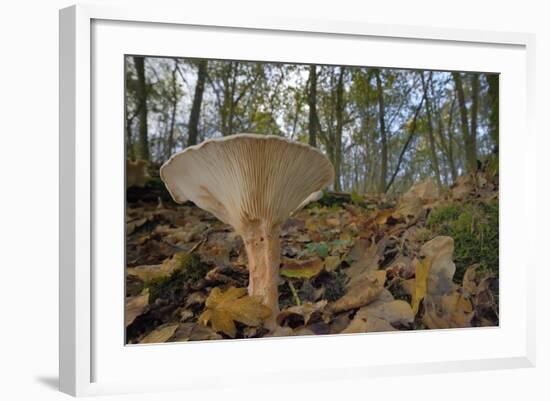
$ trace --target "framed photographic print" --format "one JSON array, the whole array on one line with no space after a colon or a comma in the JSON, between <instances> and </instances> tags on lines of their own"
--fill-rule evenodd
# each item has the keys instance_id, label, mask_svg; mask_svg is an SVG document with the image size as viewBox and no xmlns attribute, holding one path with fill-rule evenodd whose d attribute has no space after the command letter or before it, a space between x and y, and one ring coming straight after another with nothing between
<instances>
[{"instance_id":1,"label":"framed photographic print","mask_svg":"<svg viewBox=\"0 0 550 401\"><path fill-rule=\"evenodd\" d=\"M60 390L75 395L200 388L206 384L238 385L250 380L268 384L282 380L351 377L358 379L379 375L531 366L534 362L533 291L529 241L519 232L535 214L529 173L534 170L532 121L534 39L531 35L320 21L220 18L92 6L76 6L60 11L61 178L60 357Z\"/></svg>"}]
</instances>

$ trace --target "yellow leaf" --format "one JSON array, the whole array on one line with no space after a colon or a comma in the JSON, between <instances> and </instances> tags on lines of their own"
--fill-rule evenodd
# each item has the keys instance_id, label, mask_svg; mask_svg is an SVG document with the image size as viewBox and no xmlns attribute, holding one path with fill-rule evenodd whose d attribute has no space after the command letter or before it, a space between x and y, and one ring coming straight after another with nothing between
<instances>
[{"instance_id":1,"label":"yellow leaf","mask_svg":"<svg viewBox=\"0 0 550 401\"><path fill-rule=\"evenodd\" d=\"M308 279L316 276L323 270L323 264L320 258L310 259L311 260L302 261L289 259L288 262L284 263L280 270L280 274L284 277L291 278L303 278Z\"/></svg>"},{"instance_id":2,"label":"yellow leaf","mask_svg":"<svg viewBox=\"0 0 550 401\"><path fill-rule=\"evenodd\" d=\"M167 341L175 332L179 325L179 323L174 323L170 324L163 325L157 328L150 333L141 340L139 344L152 343L162 343Z\"/></svg>"},{"instance_id":3,"label":"yellow leaf","mask_svg":"<svg viewBox=\"0 0 550 401\"><path fill-rule=\"evenodd\" d=\"M271 315L271 311L267 307L263 305L258 297L248 296L245 288L239 288L231 287L223 293L220 288L216 287L211 292L205 303L207 309L200 315L199 320L204 325L210 324L213 330L217 332L222 332L233 338L236 334L235 320L248 326L259 326L267 318Z\"/></svg>"},{"instance_id":4,"label":"yellow leaf","mask_svg":"<svg viewBox=\"0 0 550 401\"><path fill-rule=\"evenodd\" d=\"M418 313L420 303L426 294L427 288L427 281L430 268L431 262L428 258L421 262L415 259L415 275L414 286L412 296L411 304L414 316Z\"/></svg>"},{"instance_id":5,"label":"yellow leaf","mask_svg":"<svg viewBox=\"0 0 550 401\"><path fill-rule=\"evenodd\" d=\"M339 238L341 242L342 241L352 241L353 238L351 234L349 233L343 232L345 233L341 233Z\"/></svg>"},{"instance_id":6,"label":"yellow leaf","mask_svg":"<svg viewBox=\"0 0 550 401\"><path fill-rule=\"evenodd\" d=\"M334 270L339 266L341 262L340 257L332 255L331 256L327 256L324 261L324 266L325 270L329 271L329 272Z\"/></svg>"},{"instance_id":7,"label":"yellow leaf","mask_svg":"<svg viewBox=\"0 0 550 401\"><path fill-rule=\"evenodd\" d=\"M383 225L386 224L387 220L394 214L395 210L396 209L384 209L379 211L375 219L375 223L379 225Z\"/></svg>"},{"instance_id":8,"label":"yellow leaf","mask_svg":"<svg viewBox=\"0 0 550 401\"><path fill-rule=\"evenodd\" d=\"M317 218L310 218L305 221L305 226L308 232L315 232L319 231L318 225L317 222Z\"/></svg>"}]
</instances>

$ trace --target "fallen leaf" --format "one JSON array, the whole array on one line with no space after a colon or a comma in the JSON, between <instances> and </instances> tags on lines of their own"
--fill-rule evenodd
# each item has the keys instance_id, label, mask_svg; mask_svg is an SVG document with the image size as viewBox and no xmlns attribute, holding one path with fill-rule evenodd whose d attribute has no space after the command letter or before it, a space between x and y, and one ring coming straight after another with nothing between
<instances>
[{"instance_id":1,"label":"fallen leaf","mask_svg":"<svg viewBox=\"0 0 550 401\"><path fill-rule=\"evenodd\" d=\"M148 171L149 162L145 160L138 160L134 161L130 160L126 160L126 188L134 186L139 187L143 187L147 181L151 178Z\"/></svg>"},{"instance_id":2,"label":"fallen leaf","mask_svg":"<svg viewBox=\"0 0 550 401\"><path fill-rule=\"evenodd\" d=\"M397 331L394 327L385 320L375 317L371 317L365 318L356 316L351 322L341 333L344 334L359 333L374 332Z\"/></svg>"},{"instance_id":3,"label":"fallen leaf","mask_svg":"<svg viewBox=\"0 0 550 401\"><path fill-rule=\"evenodd\" d=\"M293 306L281 311L277 317L277 323L281 326L288 326L294 328L307 325L311 322L313 317L322 318L323 313L327 304L327 300L323 300L316 303L306 302L298 306Z\"/></svg>"},{"instance_id":4,"label":"fallen leaf","mask_svg":"<svg viewBox=\"0 0 550 401\"><path fill-rule=\"evenodd\" d=\"M412 186L407 192L404 196L414 196L424 201L428 201L436 199L439 195L438 190L436 185L432 179L427 179Z\"/></svg>"},{"instance_id":5,"label":"fallen leaf","mask_svg":"<svg viewBox=\"0 0 550 401\"><path fill-rule=\"evenodd\" d=\"M436 199L438 195L437 187L432 180L428 179L414 185L405 193L400 197L398 204L397 209L393 215L396 218L403 217L408 220L414 220L419 217L423 210L424 203Z\"/></svg>"},{"instance_id":6,"label":"fallen leaf","mask_svg":"<svg viewBox=\"0 0 550 401\"><path fill-rule=\"evenodd\" d=\"M338 312L358 308L368 304L378 298L384 288L384 286L386 275L385 271L374 271L372 272L367 272L355 278L354 283L349 286L346 294L332 304L331 308L334 312Z\"/></svg>"},{"instance_id":7,"label":"fallen leaf","mask_svg":"<svg viewBox=\"0 0 550 401\"><path fill-rule=\"evenodd\" d=\"M189 294L186 298L184 307L187 308L191 306L199 306L204 304L206 299L206 295L203 293L199 291Z\"/></svg>"},{"instance_id":8,"label":"fallen leaf","mask_svg":"<svg viewBox=\"0 0 550 401\"><path fill-rule=\"evenodd\" d=\"M427 288L427 281L431 263L430 259L426 259L422 262L415 260L415 279L412 280L412 297L411 304L413 313L415 317L418 312L421 301L423 300L426 294Z\"/></svg>"},{"instance_id":9,"label":"fallen leaf","mask_svg":"<svg viewBox=\"0 0 550 401\"><path fill-rule=\"evenodd\" d=\"M324 266L325 270L330 272L336 270L340 265L341 264L341 260L339 256L338 256L330 255L332 256L327 256L324 261Z\"/></svg>"},{"instance_id":10,"label":"fallen leaf","mask_svg":"<svg viewBox=\"0 0 550 401\"><path fill-rule=\"evenodd\" d=\"M144 217L144 218L137 219L126 223L126 235L129 236L129 235L133 234L136 229L142 226L146 223L148 219Z\"/></svg>"},{"instance_id":11,"label":"fallen leaf","mask_svg":"<svg viewBox=\"0 0 550 401\"><path fill-rule=\"evenodd\" d=\"M470 194L474 192L474 186L473 177L470 175L465 175L457 178L455 182L451 187L451 197L455 200L461 200L467 198Z\"/></svg>"},{"instance_id":12,"label":"fallen leaf","mask_svg":"<svg viewBox=\"0 0 550 401\"><path fill-rule=\"evenodd\" d=\"M180 323L177 329L168 342L200 341L207 340L215 340L222 339L222 337L210 328L201 324L197 323Z\"/></svg>"},{"instance_id":13,"label":"fallen leaf","mask_svg":"<svg viewBox=\"0 0 550 401\"><path fill-rule=\"evenodd\" d=\"M152 265L143 265L125 269L128 275L134 275L138 277L145 282L148 282L154 279L165 277L167 277L176 269L182 264L182 260L187 257L188 254L181 252L173 255L173 257L164 261L162 264Z\"/></svg>"},{"instance_id":14,"label":"fallen leaf","mask_svg":"<svg viewBox=\"0 0 550 401\"><path fill-rule=\"evenodd\" d=\"M392 209L384 209L379 211L376 216L374 222L379 225L383 225L387 223L388 219L395 213L395 209L391 208Z\"/></svg>"},{"instance_id":15,"label":"fallen leaf","mask_svg":"<svg viewBox=\"0 0 550 401\"><path fill-rule=\"evenodd\" d=\"M350 312L344 312L346 313L339 314L335 316L330 324L330 333L333 334L337 334L341 333L344 329L348 327L351 321L350 316Z\"/></svg>"},{"instance_id":16,"label":"fallen leaf","mask_svg":"<svg viewBox=\"0 0 550 401\"><path fill-rule=\"evenodd\" d=\"M167 341L176 331L180 323L172 323L170 324L166 324L158 327L150 333L143 338L140 342L140 344L155 343L163 343Z\"/></svg>"},{"instance_id":17,"label":"fallen leaf","mask_svg":"<svg viewBox=\"0 0 550 401\"><path fill-rule=\"evenodd\" d=\"M425 311L423 317L423 322L428 328L433 329L453 328L470 327L474 312L471 302L459 292L456 291L450 294L430 296L429 294L424 300L424 305Z\"/></svg>"},{"instance_id":18,"label":"fallen leaf","mask_svg":"<svg viewBox=\"0 0 550 401\"><path fill-rule=\"evenodd\" d=\"M427 282L427 292L432 295L448 294L454 290L455 286L452 280L456 270L455 265L452 260L454 249L454 241L451 237L445 236L438 236L433 239L422 246L421 253L430 263L429 272Z\"/></svg>"},{"instance_id":19,"label":"fallen leaf","mask_svg":"<svg viewBox=\"0 0 550 401\"><path fill-rule=\"evenodd\" d=\"M402 300L394 300L387 302L374 302L362 308L356 313L356 317L360 317L365 319L373 317L386 321L392 325L400 325L405 326L411 324L414 320L414 316L413 311L408 303Z\"/></svg>"},{"instance_id":20,"label":"fallen leaf","mask_svg":"<svg viewBox=\"0 0 550 401\"><path fill-rule=\"evenodd\" d=\"M378 263L382 260L388 241L384 239L375 244L370 244L370 242L365 240L360 240L356 242L348 254L348 260L352 261L349 268L345 269L345 272L352 281L363 273L377 270L379 267Z\"/></svg>"},{"instance_id":21,"label":"fallen leaf","mask_svg":"<svg viewBox=\"0 0 550 401\"><path fill-rule=\"evenodd\" d=\"M337 217L331 217L326 219L326 224L330 227L339 227L341 224L340 219Z\"/></svg>"},{"instance_id":22,"label":"fallen leaf","mask_svg":"<svg viewBox=\"0 0 550 401\"><path fill-rule=\"evenodd\" d=\"M262 304L259 297L248 296L246 288L240 288L230 287L224 293L220 288L216 287L211 292L205 303L206 309L199 317L199 321L206 326L209 322L214 331L218 332L222 332L233 338L235 337L236 331L235 320L249 326L257 326L270 316L271 312L267 307Z\"/></svg>"},{"instance_id":23,"label":"fallen leaf","mask_svg":"<svg viewBox=\"0 0 550 401\"><path fill-rule=\"evenodd\" d=\"M169 268L170 264L165 263L157 265L144 265L126 269L127 274L139 277L142 281L147 282L152 280L152 279L169 276L171 271Z\"/></svg>"},{"instance_id":24,"label":"fallen leaf","mask_svg":"<svg viewBox=\"0 0 550 401\"><path fill-rule=\"evenodd\" d=\"M280 270L281 276L288 278L308 279L312 278L316 276L322 271L323 267L323 262L318 258L314 258L306 261L290 259L286 260Z\"/></svg>"},{"instance_id":25,"label":"fallen leaf","mask_svg":"<svg viewBox=\"0 0 550 401\"><path fill-rule=\"evenodd\" d=\"M127 297L125 303L125 325L126 327L132 323L136 318L138 316L142 314L144 310L147 306L149 302L149 292L147 288L141 295L131 297Z\"/></svg>"}]
</instances>

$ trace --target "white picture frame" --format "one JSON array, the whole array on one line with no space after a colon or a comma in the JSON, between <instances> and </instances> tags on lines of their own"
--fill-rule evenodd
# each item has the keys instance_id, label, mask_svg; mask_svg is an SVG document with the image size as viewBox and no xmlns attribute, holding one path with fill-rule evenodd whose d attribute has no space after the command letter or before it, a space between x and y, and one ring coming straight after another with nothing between
<instances>
[{"instance_id":1,"label":"white picture frame","mask_svg":"<svg viewBox=\"0 0 550 401\"><path fill-rule=\"evenodd\" d=\"M534 111L534 60L535 38L531 34L373 24L359 21L334 21L260 17L242 20L234 16L191 15L179 10L79 5L60 10L60 390L74 396L116 393L194 389L245 384L248 379L267 384L282 380L323 380L350 377L358 380L374 376L524 367L534 366L535 361L533 252L525 251L534 246L525 239L516 238L515 227L535 222L534 187L535 156ZM123 54L209 57L213 51L218 58L250 58L283 61L337 62L366 66L360 47L371 49L383 67L430 68L499 72L505 78L501 90L501 324L498 328L438 330L422 332L270 339L124 347L122 325L118 325L123 308L122 265L116 270L122 254L123 200L123 144L122 114L123 92L121 63ZM184 375L146 369L140 375L130 368L140 361L146 366L172 365L183 356L195 367ZM418 352L396 351L397 356L377 352L387 341L413 341ZM192 35L204 45L178 51L177 40L160 41L169 35ZM239 363L212 368L204 363L220 356ZM289 367L285 365L285 354L299 351L306 356ZM95 135L119 127L121 135ZM322 346L326 357L322 361L314 356ZM518 144L513 131L522 133L524 145ZM259 36L269 46L257 46ZM455 350L447 350L444 343L452 343ZM461 53L464 59L461 65L455 63ZM271 361L268 367L261 363L262 358ZM105 265L116 266L107 272ZM365 350L350 353L346 349ZM514 266L521 272L512 274Z\"/></svg>"}]
</instances>

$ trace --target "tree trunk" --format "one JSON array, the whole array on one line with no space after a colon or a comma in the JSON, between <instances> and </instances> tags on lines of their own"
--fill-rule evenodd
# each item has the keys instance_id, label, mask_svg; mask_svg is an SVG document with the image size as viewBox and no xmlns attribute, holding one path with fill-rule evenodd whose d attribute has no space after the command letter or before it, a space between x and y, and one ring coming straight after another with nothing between
<instances>
[{"instance_id":1,"label":"tree trunk","mask_svg":"<svg viewBox=\"0 0 550 401\"><path fill-rule=\"evenodd\" d=\"M427 122L428 130L428 135L432 168L436 177L436 181L440 191L442 188L441 175L440 173L439 162L436 150L435 143L434 131L432 117L432 111L430 99L427 86L424 77L424 73L420 72L422 83L425 99L425 105ZM431 72L430 74L430 81L431 79Z\"/></svg>"},{"instance_id":2,"label":"tree trunk","mask_svg":"<svg viewBox=\"0 0 550 401\"><path fill-rule=\"evenodd\" d=\"M479 75L474 73L471 77L472 94L471 95L472 99L471 112L471 119L470 126L471 130L470 135L470 139L468 144L469 148L467 150L469 157L470 171L473 172L477 170L477 136L478 116L479 98L480 86L479 79Z\"/></svg>"},{"instance_id":3,"label":"tree trunk","mask_svg":"<svg viewBox=\"0 0 550 401\"><path fill-rule=\"evenodd\" d=\"M335 171L334 191L338 191L341 190L341 172L342 144L343 122L344 101L343 96L344 90L343 83L343 79L345 72L345 68L341 66L336 87L336 109L335 118L336 122L335 133L335 138L333 160Z\"/></svg>"},{"instance_id":4,"label":"tree trunk","mask_svg":"<svg viewBox=\"0 0 550 401\"><path fill-rule=\"evenodd\" d=\"M172 78L172 108L170 118L170 123L169 125L167 142L165 152L165 159L167 159L171 156L174 145L175 123L178 101L177 85L177 81L176 74L178 66L177 58L174 63L174 68L172 71L171 80Z\"/></svg>"},{"instance_id":5,"label":"tree trunk","mask_svg":"<svg viewBox=\"0 0 550 401\"><path fill-rule=\"evenodd\" d=\"M400 153L398 159L396 167L388 183L385 188L385 193L389 190L398 174L405 154L412 140L416 133L417 123L418 117L423 104L426 98L426 94L424 93L422 98L420 102L416 108L412 121L409 127L410 132Z\"/></svg>"},{"instance_id":6,"label":"tree trunk","mask_svg":"<svg viewBox=\"0 0 550 401\"><path fill-rule=\"evenodd\" d=\"M380 70L376 69L375 72L376 84L377 86L379 114L379 122L381 145L381 164L379 182L379 192L385 192L388 166L388 153L385 120L384 98L382 84L380 76Z\"/></svg>"},{"instance_id":7,"label":"tree trunk","mask_svg":"<svg viewBox=\"0 0 550 401\"><path fill-rule=\"evenodd\" d=\"M309 117L309 145L315 147L317 146L316 133L317 124L316 123L317 82L317 71L315 65L310 65L309 72L309 91L308 95Z\"/></svg>"},{"instance_id":8,"label":"tree trunk","mask_svg":"<svg viewBox=\"0 0 550 401\"><path fill-rule=\"evenodd\" d=\"M130 160L135 160L134 144L132 138L132 129L133 117L132 119L128 118L126 118L126 149L127 151L126 158Z\"/></svg>"},{"instance_id":9,"label":"tree trunk","mask_svg":"<svg viewBox=\"0 0 550 401\"><path fill-rule=\"evenodd\" d=\"M489 129L490 135L493 140L495 146L498 150L499 138L499 76L496 74L488 74L487 77L488 86L489 86L488 92L488 96L490 104L489 123Z\"/></svg>"},{"instance_id":10,"label":"tree trunk","mask_svg":"<svg viewBox=\"0 0 550 401\"><path fill-rule=\"evenodd\" d=\"M453 117L454 109L455 97L453 97L449 110L448 123L447 129L448 137L448 155L452 180L454 183L457 178L457 173L454 156L453 145L454 138L453 131Z\"/></svg>"},{"instance_id":11,"label":"tree trunk","mask_svg":"<svg viewBox=\"0 0 550 401\"><path fill-rule=\"evenodd\" d=\"M197 144L198 134L198 127L202 102L207 71L207 60L199 60L198 63L198 73L193 102L188 124L188 139L187 146L191 146Z\"/></svg>"},{"instance_id":12,"label":"tree trunk","mask_svg":"<svg viewBox=\"0 0 550 401\"><path fill-rule=\"evenodd\" d=\"M477 160L475 146L475 142L473 145L468 122L468 112L466 106L463 85L460 73L454 72L452 74L455 84L459 104L461 123L461 127L465 151L465 163L466 169L469 173L477 171Z\"/></svg>"},{"instance_id":13,"label":"tree trunk","mask_svg":"<svg viewBox=\"0 0 550 401\"><path fill-rule=\"evenodd\" d=\"M143 57L133 57L137 75L137 93L139 113L139 134L138 141L137 158L148 161L150 157L149 151L147 117L148 113L147 104L147 93L145 72L144 59Z\"/></svg>"}]
</instances>

